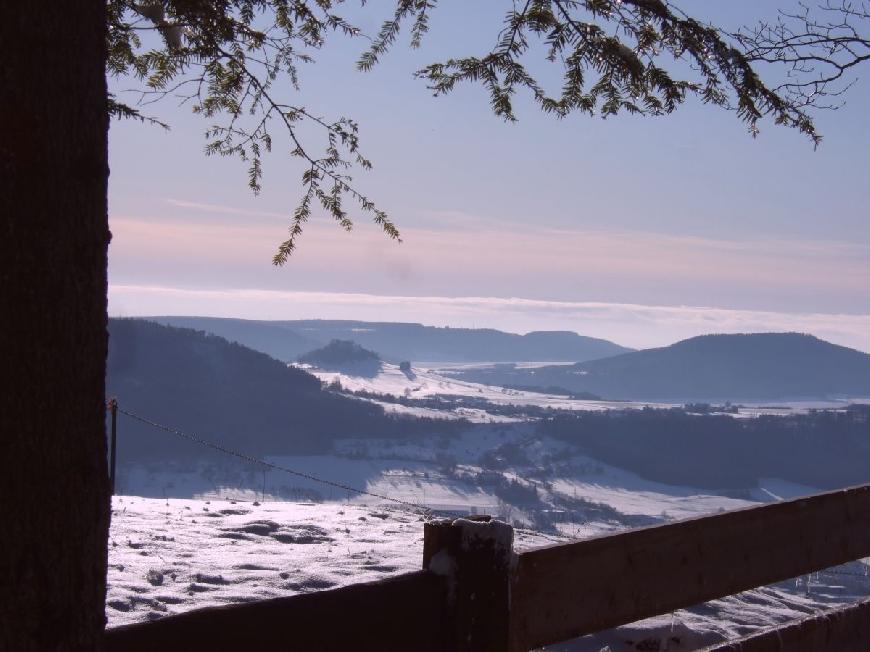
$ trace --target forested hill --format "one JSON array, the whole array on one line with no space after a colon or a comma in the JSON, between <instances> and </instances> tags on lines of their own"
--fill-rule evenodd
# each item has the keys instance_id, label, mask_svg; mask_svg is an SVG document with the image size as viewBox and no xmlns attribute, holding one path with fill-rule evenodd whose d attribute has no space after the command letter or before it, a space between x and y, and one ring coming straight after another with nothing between
<instances>
[{"instance_id":1,"label":"forested hill","mask_svg":"<svg viewBox=\"0 0 870 652\"><path fill-rule=\"evenodd\" d=\"M327 346L309 352L299 357L299 361L326 368L330 366L338 366L357 363L372 362L378 363L379 359L377 353L367 350L350 340L332 340Z\"/></svg>"},{"instance_id":2,"label":"forested hill","mask_svg":"<svg viewBox=\"0 0 870 652\"><path fill-rule=\"evenodd\" d=\"M321 369L341 372L354 376L373 377L378 375L382 368L381 361L377 353L368 350L349 340L333 340L327 345L298 357L300 362L312 365Z\"/></svg>"},{"instance_id":3,"label":"forested hill","mask_svg":"<svg viewBox=\"0 0 870 652\"><path fill-rule=\"evenodd\" d=\"M696 415L677 409L652 409L617 412L586 412L560 413L540 423L539 433L574 444L589 457L658 482L717 490L755 488L763 478L776 478L810 487L830 489L865 483L870 479L870 406L855 405L843 410L744 419L723 415Z\"/></svg>"},{"instance_id":4,"label":"forested hill","mask_svg":"<svg viewBox=\"0 0 870 652\"><path fill-rule=\"evenodd\" d=\"M335 437L407 435L435 427L424 421L400 421L387 415L377 406L324 391L318 378L253 350L201 332L164 326L143 320L111 319L106 394L117 397L121 407L153 420L257 455L327 451ZM150 458L189 458L208 452L180 439L120 416L119 458L122 462Z\"/></svg>"},{"instance_id":5,"label":"forested hill","mask_svg":"<svg viewBox=\"0 0 870 652\"><path fill-rule=\"evenodd\" d=\"M552 366L530 370L505 367L472 371L462 375L464 379L497 384L540 386L555 385L574 391L590 392L611 399L678 401L702 400L731 401L803 399L870 396L870 355L824 341L809 335L793 333L760 333L729 335L707 335L684 340L667 347L644 350L569 366Z\"/></svg>"},{"instance_id":6,"label":"forested hill","mask_svg":"<svg viewBox=\"0 0 870 652\"><path fill-rule=\"evenodd\" d=\"M505 362L528 361L577 362L621 354L631 350L608 341L584 336L565 331L539 331L522 335L491 329L443 328L411 323L371 322L335 320L259 321L221 318L164 316L147 318L164 324L200 329L240 343L284 361L294 361L300 355L334 340L351 340L391 362Z\"/></svg>"}]
</instances>

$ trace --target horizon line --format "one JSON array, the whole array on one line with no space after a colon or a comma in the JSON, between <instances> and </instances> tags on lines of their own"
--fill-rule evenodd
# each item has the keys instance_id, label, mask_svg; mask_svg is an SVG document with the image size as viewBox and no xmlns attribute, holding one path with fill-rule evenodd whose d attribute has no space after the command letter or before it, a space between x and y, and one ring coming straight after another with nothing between
<instances>
[{"instance_id":1,"label":"horizon line","mask_svg":"<svg viewBox=\"0 0 870 652\"><path fill-rule=\"evenodd\" d=\"M556 332L561 331L606 340L637 349L665 346L697 335L750 333L802 333L865 352L870 348L870 314L795 312L680 305L674 306L615 302L532 299L516 297L378 295L374 294L318 291L294 291L248 288L221 289L187 288L129 284L109 284L109 314L114 317L134 316L139 317L172 316L230 318L254 321L331 320L395 323L413 323L436 327L491 329L520 334L543 331Z\"/></svg>"}]
</instances>

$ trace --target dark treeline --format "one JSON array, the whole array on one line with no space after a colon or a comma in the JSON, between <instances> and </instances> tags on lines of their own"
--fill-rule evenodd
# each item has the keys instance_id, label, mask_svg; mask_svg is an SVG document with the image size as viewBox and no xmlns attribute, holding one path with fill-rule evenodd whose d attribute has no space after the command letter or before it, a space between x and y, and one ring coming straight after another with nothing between
<instances>
[{"instance_id":1,"label":"dark treeline","mask_svg":"<svg viewBox=\"0 0 870 652\"><path fill-rule=\"evenodd\" d=\"M535 385L524 385L504 384L505 388L519 391L541 393L558 396L563 396L570 399L579 400L600 401L605 399L599 395L588 392L575 392L560 386L552 385L537 386Z\"/></svg>"},{"instance_id":2,"label":"dark treeline","mask_svg":"<svg viewBox=\"0 0 870 652\"><path fill-rule=\"evenodd\" d=\"M725 415L694 415L679 409L574 413L556 416L539 424L542 433L578 445L584 453L602 462L632 471L650 480L720 490L753 488L760 478L777 478L824 489L870 482L870 406L853 406L844 411L817 411L802 415L774 416L740 419Z\"/></svg>"},{"instance_id":3,"label":"dark treeline","mask_svg":"<svg viewBox=\"0 0 870 652\"><path fill-rule=\"evenodd\" d=\"M412 397L387 394L366 390L351 390L343 389L337 380L327 386L343 394L385 403L399 404L406 407L425 408L446 411L461 409L482 409L491 415L517 417L544 418L548 417L558 411L554 408L523 404L495 403L485 399L472 396L448 394L437 394L424 397Z\"/></svg>"},{"instance_id":4,"label":"dark treeline","mask_svg":"<svg viewBox=\"0 0 870 652\"><path fill-rule=\"evenodd\" d=\"M114 319L109 323L110 341L107 369L107 395L117 397L121 407L150 419L255 455L326 453L338 437L413 437L419 434L444 433L453 426L443 421L408 419L386 415L379 406L324 390L316 377L240 345L201 332L164 326L142 320ZM123 463L161 459L189 459L191 455L209 456L208 451L121 415L120 419L119 460Z\"/></svg>"}]
</instances>

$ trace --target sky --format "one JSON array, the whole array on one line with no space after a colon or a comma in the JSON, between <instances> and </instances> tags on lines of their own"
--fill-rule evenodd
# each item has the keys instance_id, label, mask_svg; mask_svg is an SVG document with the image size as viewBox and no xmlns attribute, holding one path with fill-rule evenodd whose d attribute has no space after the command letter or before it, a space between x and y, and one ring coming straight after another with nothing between
<instances>
[{"instance_id":1,"label":"sky","mask_svg":"<svg viewBox=\"0 0 870 652\"><path fill-rule=\"evenodd\" d=\"M390 241L359 214L353 231L347 234L322 214L315 214L289 263L280 269L270 263L301 193L299 163L291 160L275 126L275 151L266 158L262 193L255 198L246 186L245 166L237 160L203 156L205 122L171 97L144 109L172 125L170 132L131 121L113 122L110 133L110 227L109 306L111 315L193 314L261 319L334 318L410 321L443 326L492 327L510 331L571 330L635 347L658 346L704 332L806 331L838 343L870 352L870 220L868 215L870 63L840 109L815 116L824 140L818 149L798 133L763 122L757 139L732 114L691 100L673 115L661 118L573 116L561 121L540 114L526 97L517 101L518 123L508 125L492 114L483 88L461 86L450 96L434 98L413 72L431 61L483 51L495 41L508 2L441 1L422 49L412 52L403 38L371 73L358 73L353 65L365 42L336 40L317 54L317 62L301 69L301 90L281 89L288 99L330 119L347 114L360 124L362 147L375 169L355 175L354 183L379 204L400 227L403 243ZM682 8L733 28L769 16L779 3L688 1ZM364 11L350 9L354 20L366 33L375 33L386 4L369 3ZM129 79L111 82L117 92L135 85ZM546 82L553 72L541 67Z\"/></svg>"}]
</instances>

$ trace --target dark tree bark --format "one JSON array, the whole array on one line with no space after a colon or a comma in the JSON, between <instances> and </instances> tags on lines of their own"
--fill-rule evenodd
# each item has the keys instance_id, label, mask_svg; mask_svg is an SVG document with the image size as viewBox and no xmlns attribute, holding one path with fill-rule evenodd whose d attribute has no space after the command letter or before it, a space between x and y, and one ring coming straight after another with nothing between
<instances>
[{"instance_id":1,"label":"dark tree bark","mask_svg":"<svg viewBox=\"0 0 870 652\"><path fill-rule=\"evenodd\" d=\"M104 623L107 530L109 513L105 434L104 383L106 348L107 180L108 174L105 63L105 3L101 0L80 0L70 3L16 0L0 4L0 404L0 650L99 650Z\"/></svg>"}]
</instances>

